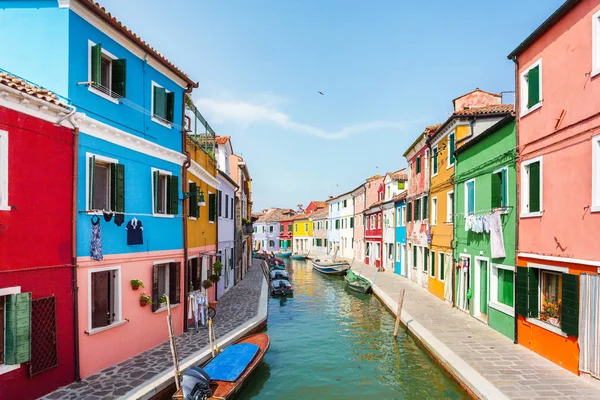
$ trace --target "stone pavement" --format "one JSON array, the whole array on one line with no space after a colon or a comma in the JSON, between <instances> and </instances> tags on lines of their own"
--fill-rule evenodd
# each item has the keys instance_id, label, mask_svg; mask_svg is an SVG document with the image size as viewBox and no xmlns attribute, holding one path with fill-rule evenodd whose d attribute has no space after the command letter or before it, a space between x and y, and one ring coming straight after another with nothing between
<instances>
[{"instance_id":1,"label":"stone pavement","mask_svg":"<svg viewBox=\"0 0 600 400\"><path fill-rule=\"evenodd\" d=\"M113 399L120 398L136 388L164 373L173 370L172 358L169 341L114 366L107 368L80 381L59 389L42 399ZM259 264L255 262L242 281L220 297L214 322L216 336L218 340L222 338L255 317L258 313L264 276ZM176 340L179 359L183 360L204 349L209 345L207 329L201 327L197 333L192 330L177 336Z\"/></svg>"},{"instance_id":2,"label":"stone pavement","mask_svg":"<svg viewBox=\"0 0 600 400\"><path fill-rule=\"evenodd\" d=\"M409 280L389 271L379 273L375 281L374 293L396 313L399 294L401 289L406 289L401 321L422 343L458 380L478 397L494 399L600 399L600 383L592 378L578 377L522 346L516 345L512 341L476 319L438 299L427 291ZM372 280L377 269L355 261L352 268L356 271L362 270L363 275Z\"/></svg>"}]
</instances>

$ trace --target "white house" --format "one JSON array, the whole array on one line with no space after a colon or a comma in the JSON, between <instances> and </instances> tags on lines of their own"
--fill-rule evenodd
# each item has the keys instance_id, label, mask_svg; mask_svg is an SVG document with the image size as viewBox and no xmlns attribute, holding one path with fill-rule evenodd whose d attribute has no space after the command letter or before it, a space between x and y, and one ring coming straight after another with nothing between
<instances>
[{"instance_id":1,"label":"white house","mask_svg":"<svg viewBox=\"0 0 600 400\"><path fill-rule=\"evenodd\" d=\"M338 196L340 211L339 215L340 219L340 249L339 256L348 259L352 259L354 256L354 226L355 222L354 211L354 199L352 195L352 191Z\"/></svg>"}]
</instances>

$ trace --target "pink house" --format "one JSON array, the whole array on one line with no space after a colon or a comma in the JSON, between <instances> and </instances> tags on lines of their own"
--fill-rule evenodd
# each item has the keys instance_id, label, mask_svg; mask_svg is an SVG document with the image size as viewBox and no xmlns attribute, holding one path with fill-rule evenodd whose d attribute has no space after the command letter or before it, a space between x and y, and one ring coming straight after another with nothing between
<instances>
[{"instance_id":1,"label":"pink house","mask_svg":"<svg viewBox=\"0 0 600 400\"><path fill-rule=\"evenodd\" d=\"M354 200L354 219L355 221L353 234L354 246L354 257L361 262L365 262L366 250L365 233L366 223L364 211L376 202L378 201L378 191L383 182L384 176L376 175L366 179L365 183L359 186L351 192Z\"/></svg>"},{"instance_id":2,"label":"pink house","mask_svg":"<svg viewBox=\"0 0 600 400\"><path fill-rule=\"evenodd\" d=\"M600 247L598 241L600 224L600 0L568 0L507 57L516 64L518 131L518 187L519 205L517 270L515 286L515 311L518 316L516 341L574 373L585 372L600 378L600 367L589 361L600 356L600 335L597 328L600 303Z\"/></svg>"}]
</instances>

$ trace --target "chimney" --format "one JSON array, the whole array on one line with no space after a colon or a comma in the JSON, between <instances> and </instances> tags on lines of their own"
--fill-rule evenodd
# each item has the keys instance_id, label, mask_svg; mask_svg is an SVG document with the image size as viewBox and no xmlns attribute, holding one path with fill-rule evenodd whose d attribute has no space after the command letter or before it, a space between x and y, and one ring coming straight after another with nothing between
<instances>
[{"instance_id":1,"label":"chimney","mask_svg":"<svg viewBox=\"0 0 600 400\"><path fill-rule=\"evenodd\" d=\"M495 105L502 105L502 98L501 94L496 94L483 91L477 87L475 90L469 93L463 95L453 100L454 110L456 112L462 110L467 110L471 108L476 108L487 107Z\"/></svg>"}]
</instances>

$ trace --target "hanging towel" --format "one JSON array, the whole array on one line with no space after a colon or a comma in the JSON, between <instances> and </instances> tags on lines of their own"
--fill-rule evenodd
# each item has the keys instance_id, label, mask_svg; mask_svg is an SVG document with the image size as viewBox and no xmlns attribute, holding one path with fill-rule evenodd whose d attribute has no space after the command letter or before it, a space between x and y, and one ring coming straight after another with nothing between
<instances>
[{"instance_id":1,"label":"hanging towel","mask_svg":"<svg viewBox=\"0 0 600 400\"><path fill-rule=\"evenodd\" d=\"M490 233L491 215L489 214L487 214L483 216L484 230L486 233Z\"/></svg>"},{"instance_id":2,"label":"hanging towel","mask_svg":"<svg viewBox=\"0 0 600 400\"><path fill-rule=\"evenodd\" d=\"M491 231L490 235L491 251L491 258L502 258L506 256L503 237L501 218L501 215L499 211L495 211L490 218L490 225Z\"/></svg>"},{"instance_id":3,"label":"hanging towel","mask_svg":"<svg viewBox=\"0 0 600 400\"><path fill-rule=\"evenodd\" d=\"M94 216L91 220L92 224L91 229L90 256L91 259L101 261L99 260L103 260L102 241L100 226L100 219L98 216Z\"/></svg>"}]
</instances>

